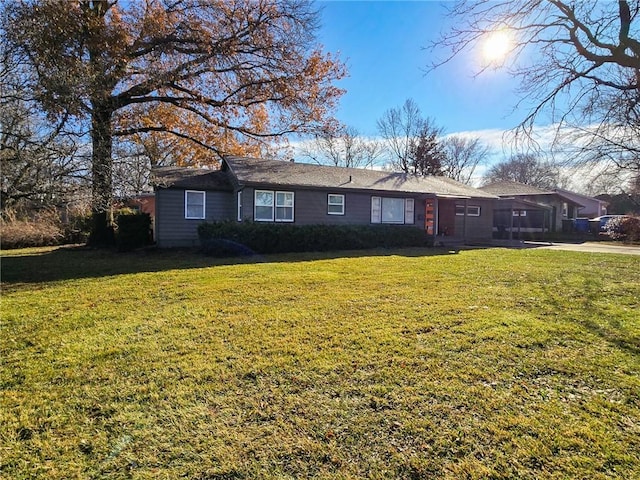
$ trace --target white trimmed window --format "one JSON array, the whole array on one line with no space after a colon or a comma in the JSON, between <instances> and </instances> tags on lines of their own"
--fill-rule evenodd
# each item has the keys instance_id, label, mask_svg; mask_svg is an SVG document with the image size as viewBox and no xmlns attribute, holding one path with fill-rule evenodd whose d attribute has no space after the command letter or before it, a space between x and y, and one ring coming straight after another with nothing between
<instances>
[{"instance_id":1,"label":"white trimmed window","mask_svg":"<svg viewBox=\"0 0 640 480\"><path fill-rule=\"evenodd\" d=\"M237 194L237 221L240 222L243 220L242 203L242 191L238 191Z\"/></svg>"},{"instance_id":2,"label":"white trimmed window","mask_svg":"<svg viewBox=\"0 0 640 480\"><path fill-rule=\"evenodd\" d=\"M254 213L254 221L294 222L294 192L278 192L263 190L255 190Z\"/></svg>"},{"instance_id":3,"label":"white trimmed window","mask_svg":"<svg viewBox=\"0 0 640 480\"><path fill-rule=\"evenodd\" d=\"M327 213L330 215L345 215L345 196L341 194L328 194Z\"/></svg>"},{"instance_id":4,"label":"white trimmed window","mask_svg":"<svg viewBox=\"0 0 640 480\"><path fill-rule=\"evenodd\" d=\"M413 224L414 222L414 199L410 198L406 198L408 199L405 199L405 211L404 218L405 224Z\"/></svg>"},{"instance_id":5,"label":"white trimmed window","mask_svg":"<svg viewBox=\"0 0 640 480\"><path fill-rule=\"evenodd\" d=\"M205 215L206 193L203 191L199 191L185 190L185 219L204 219Z\"/></svg>"},{"instance_id":6,"label":"white trimmed window","mask_svg":"<svg viewBox=\"0 0 640 480\"><path fill-rule=\"evenodd\" d=\"M514 210L513 212L513 216L516 217L523 217L527 216L527 211L525 210Z\"/></svg>"},{"instance_id":7,"label":"white trimmed window","mask_svg":"<svg viewBox=\"0 0 640 480\"><path fill-rule=\"evenodd\" d=\"M371 223L396 224L414 224L414 199L410 198L374 197L371 198Z\"/></svg>"},{"instance_id":8,"label":"white trimmed window","mask_svg":"<svg viewBox=\"0 0 640 480\"><path fill-rule=\"evenodd\" d=\"M294 222L294 192L276 192L276 203L275 222Z\"/></svg>"},{"instance_id":9,"label":"white trimmed window","mask_svg":"<svg viewBox=\"0 0 640 480\"><path fill-rule=\"evenodd\" d=\"M254 217L255 221L274 221L274 191L269 191L255 190Z\"/></svg>"},{"instance_id":10,"label":"white trimmed window","mask_svg":"<svg viewBox=\"0 0 640 480\"><path fill-rule=\"evenodd\" d=\"M481 210L480 206L469 205L466 212L467 216L470 216L477 217L481 216ZM465 214L465 209L464 205L456 205L456 215L459 216L464 216Z\"/></svg>"}]
</instances>

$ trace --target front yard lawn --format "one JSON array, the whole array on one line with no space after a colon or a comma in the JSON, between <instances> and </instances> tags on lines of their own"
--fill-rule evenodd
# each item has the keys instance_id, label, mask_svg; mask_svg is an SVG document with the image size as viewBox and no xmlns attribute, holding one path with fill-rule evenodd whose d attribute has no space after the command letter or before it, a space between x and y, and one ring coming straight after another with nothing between
<instances>
[{"instance_id":1,"label":"front yard lawn","mask_svg":"<svg viewBox=\"0 0 640 480\"><path fill-rule=\"evenodd\" d=\"M583 479L640 478L640 261L636 256L533 250L486 249L441 256L428 249L267 256L237 264L184 252L117 254L89 250L49 248L2 252L2 298L0 332L0 478L218 479L317 478Z\"/></svg>"}]
</instances>

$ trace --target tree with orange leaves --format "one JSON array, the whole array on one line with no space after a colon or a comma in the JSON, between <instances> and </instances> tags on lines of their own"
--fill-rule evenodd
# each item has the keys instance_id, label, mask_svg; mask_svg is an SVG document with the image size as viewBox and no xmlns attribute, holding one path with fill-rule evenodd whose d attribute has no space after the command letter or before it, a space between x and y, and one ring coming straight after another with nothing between
<instances>
[{"instance_id":1,"label":"tree with orange leaves","mask_svg":"<svg viewBox=\"0 0 640 480\"><path fill-rule=\"evenodd\" d=\"M92 146L92 203L94 222L92 241L97 244L109 242L109 213L112 203L113 144L120 139L145 139L161 146L170 145L178 164L207 164L228 153L259 154L265 141L295 132L306 133L325 127L342 91L331 84L345 74L344 65L330 55L322 52L314 40L319 14L308 2L300 0L135 0L29 0L3 3L2 12L2 40L30 67L31 77L25 79L39 105L52 118L65 118L72 123L87 126Z\"/></svg>"}]
</instances>

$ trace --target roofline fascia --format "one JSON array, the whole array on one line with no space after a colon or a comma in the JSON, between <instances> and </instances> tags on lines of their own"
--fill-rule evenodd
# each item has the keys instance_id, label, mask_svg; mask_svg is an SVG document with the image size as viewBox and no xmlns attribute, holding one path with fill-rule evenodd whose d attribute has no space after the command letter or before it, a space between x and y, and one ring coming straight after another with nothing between
<instances>
[{"instance_id":1,"label":"roofline fascia","mask_svg":"<svg viewBox=\"0 0 640 480\"><path fill-rule=\"evenodd\" d=\"M239 189L247 187L254 188L272 188L292 189L315 190L325 190L329 191L333 189L342 192L381 194L395 194L407 196L414 195L437 197L437 194L430 192L417 192L393 190L379 190L359 187L329 186L323 186L299 184L281 184L269 182L238 182Z\"/></svg>"},{"instance_id":2,"label":"roofline fascia","mask_svg":"<svg viewBox=\"0 0 640 480\"><path fill-rule=\"evenodd\" d=\"M237 184L238 189L247 188L272 188L292 189L315 190L325 190L329 191L333 189L343 192L360 193L366 194L368 193L373 195L380 194L410 196L420 196L444 199L464 199L495 200L500 197L469 196L442 194L431 192L423 192L392 190L384 190L358 187L330 186L324 186L297 184L281 184L269 182L242 182L238 181Z\"/></svg>"}]
</instances>

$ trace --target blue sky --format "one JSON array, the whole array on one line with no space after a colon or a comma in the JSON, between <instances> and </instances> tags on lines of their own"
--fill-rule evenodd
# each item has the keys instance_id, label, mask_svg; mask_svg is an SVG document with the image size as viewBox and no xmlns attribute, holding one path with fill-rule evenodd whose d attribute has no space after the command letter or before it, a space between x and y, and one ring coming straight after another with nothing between
<instances>
[{"instance_id":1,"label":"blue sky","mask_svg":"<svg viewBox=\"0 0 640 480\"><path fill-rule=\"evenodd\" d=\"M418 103L424 116L431 117L448 133L488 130L508 130L515 127L526 113L513 110L518 100L515 90L517 85L503 72L494 70L475 77L480 65L480 52L470 52L427 74L427 67L435 54L426 48L449 23L443 3L427 1L321 1L317 4L322 10L322 25L319 32L319 40L326 51L337 52L348 68L349 76L337 85L347 90L341 101L336 117L344 124L355 127L364 135L376 135L376 122L387 109L401 106L407 98L412 98Z\"/></svg>"}]
</instances>

